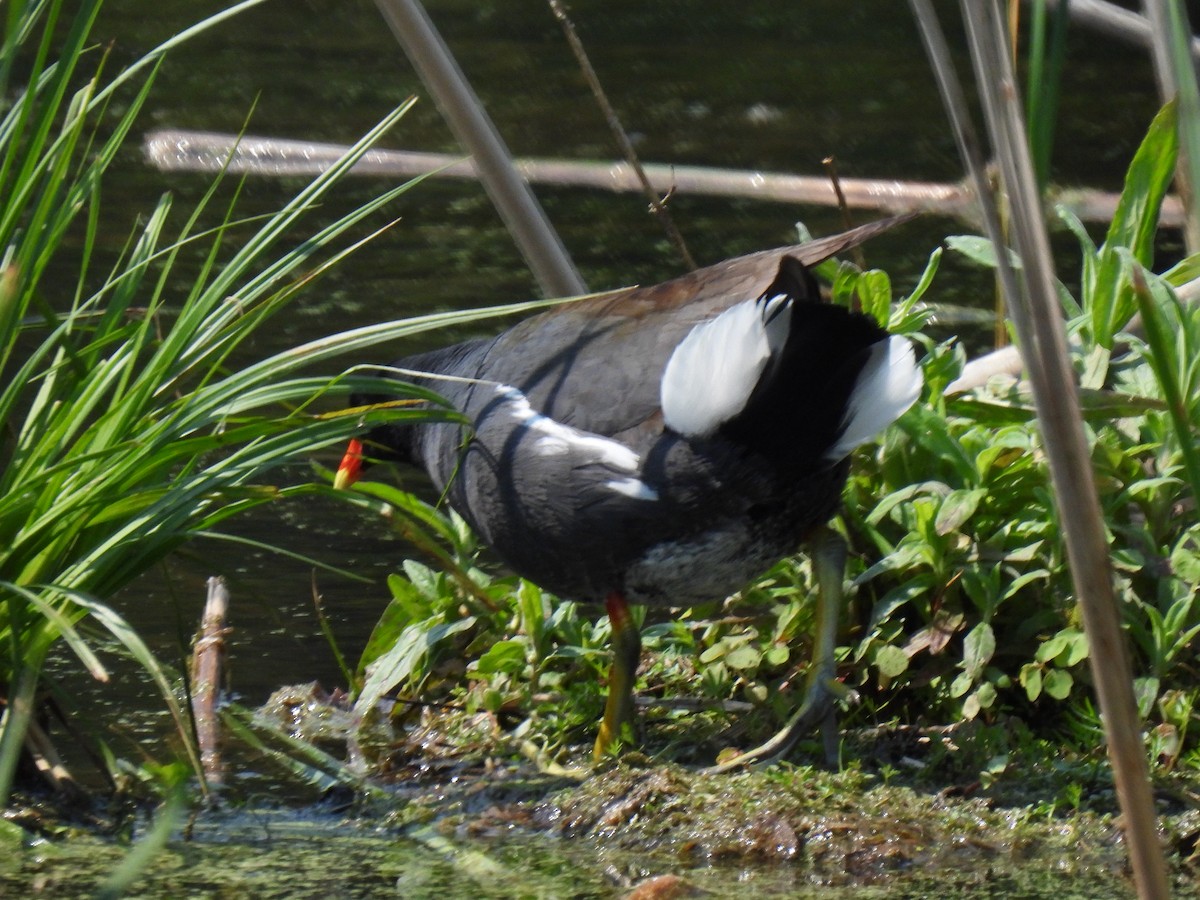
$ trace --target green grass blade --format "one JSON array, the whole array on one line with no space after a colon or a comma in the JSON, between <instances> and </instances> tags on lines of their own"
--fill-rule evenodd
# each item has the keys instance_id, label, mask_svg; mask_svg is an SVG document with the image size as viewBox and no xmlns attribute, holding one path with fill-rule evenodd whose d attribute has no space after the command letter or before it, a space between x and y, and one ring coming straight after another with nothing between
<instances>
[{"instance_id":1,"label":"green grass blade","mask_svg":"<svg viewBox=\"0 0 1200 900\"><path fill-rule=\"evenodd\" d=\"M1187 477L1194 498L1200 498L1200 453L1196 446L1195 429L1187 406L1195 400L1181 391L1181 384L1194 383L1194 377L1188 377L1181 369L1182 364L1196 365L1194 358L1175 352L1171 335L1159 309L1163 303L1179 304L1160 280L1154 278L1154 285L1168 296L1156 299L1147 274L1137 262L1131 260L1132 281L1150 352L1150 361L1161 389L1175 430Z\"/></svg>"}]
</instances>

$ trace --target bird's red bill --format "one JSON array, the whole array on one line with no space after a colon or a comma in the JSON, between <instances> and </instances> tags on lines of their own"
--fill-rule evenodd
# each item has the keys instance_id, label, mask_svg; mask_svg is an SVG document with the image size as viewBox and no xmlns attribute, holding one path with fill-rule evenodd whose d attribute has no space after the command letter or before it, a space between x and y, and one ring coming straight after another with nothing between
<instances>
[{"instance_id":1,"label":"bird's red bill","mask_svg":"<svg viewBox=\"0 0 1200 900\"><path fill-rule=\"evenodd\" d=\"M360 476L363 462L363 443L357 439L352 439L349 443L347 449L335 474L334 489L345 489L354 484Z\"/></svg>"}]
</instances>

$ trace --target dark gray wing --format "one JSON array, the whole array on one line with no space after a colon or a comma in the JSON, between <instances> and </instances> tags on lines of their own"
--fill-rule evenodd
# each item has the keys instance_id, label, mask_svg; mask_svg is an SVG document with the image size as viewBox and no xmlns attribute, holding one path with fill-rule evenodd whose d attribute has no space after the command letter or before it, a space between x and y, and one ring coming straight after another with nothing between
<instances>
[{"instance_id":1,"label":"dark gray wing","mask_svg":"<svg viewBox=\"0 0 1200 900\"><path fill-rule=\"evenodd\" d=\"M698 324L712 318L734 304L770 293L788 293L803 299L811 289L805 269L911 218L905 215L874 222L837 235L732 259L651 287L637 287L562 306L521 323L499 337L481 361L478 373L482 378L520 387L534 408L560 422L598 435L615 436L637 447L662 430L659 397L661 375L676 345Z\"/></svg>"}]
</instances>

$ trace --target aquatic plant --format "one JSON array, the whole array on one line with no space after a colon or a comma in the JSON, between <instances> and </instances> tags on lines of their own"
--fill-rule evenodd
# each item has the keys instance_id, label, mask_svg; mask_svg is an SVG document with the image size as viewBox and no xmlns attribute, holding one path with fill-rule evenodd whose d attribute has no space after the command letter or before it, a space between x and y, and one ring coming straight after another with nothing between
<instances>
[{"instance_id":1,"label":"aquatic plant","mask_svg":"<svg viewBox=\"0 0 1200 900\"><path fill-rule=\"evenodd\" d=\"M194 536L212 534L226 518L263 503L323 489L304 480L282 485L271 479L281 464L345 439L365 421L440 414L435 408L338 415L329 391L379 386L372 376L311 374L335 357L413 332L480 317L488 312L437 314L334 335L235 368L229 358L318 278L365 242L363 223L412 186L406 183L330 222L307 225L318 202L374 141L398 121L412 101L385 117L339 161L273 214L243 221L234 211L239 191L218 177L194 208L180 213L168 194L134 226L116 259L105 258L99 237L112 227L101 210L103 177L127 138L152 86L156 64L170 48L262 1L243 1L174 37L122 72L108 76L106 56L88 43L101 3L28 2L8 5L0 61L0 428L0 807L7 801L23 749L52 774L61 771L36 719L46 663L53 648L66 645L82 668L101 681L109 674L97 645L111 641L124 648L151 677L174 720L186 755L195 763L190 729L174 678L108 601L113 593ZM201 256L196 268L179 265L189 255Z\"/></svg>"}]
</instances>

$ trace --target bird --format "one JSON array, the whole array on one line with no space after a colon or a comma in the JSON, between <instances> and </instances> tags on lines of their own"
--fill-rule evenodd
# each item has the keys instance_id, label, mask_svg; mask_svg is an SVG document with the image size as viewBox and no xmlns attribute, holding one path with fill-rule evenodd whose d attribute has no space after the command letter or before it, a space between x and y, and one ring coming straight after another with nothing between
<instances>
[{"instance_id":1,"label":"bird","mask_svg":"<svg viewBox=\"0 0 1200 900\"><path fill-rule=\"evenodd\" d=\"M870 317L823 300L810 267L893 226L890 218L810 242L730 259L653 286L636 287L556 306L499 334L405 357L391 367L411 383L435 392L462 416L458 421L389 422L350 443L334 478L335 488L348 488L371 461L388 460L417 465L492 551L513 571L560 597L605 605L613 633L608 696L592 755L599 760L625 736L633 718L633 691L642 643L629 604L684 608L730 596L824 529L839 507L853 449L885 429L917 400L923 381L910 339L890 334ZM780 735L738 762L786 751L804 729L832 710L833 650L842 565L818 583L821 601L815 656L805 701ZM353 407L385 402L387 397L354 397Z\"/></svg>"}]
</instances>

